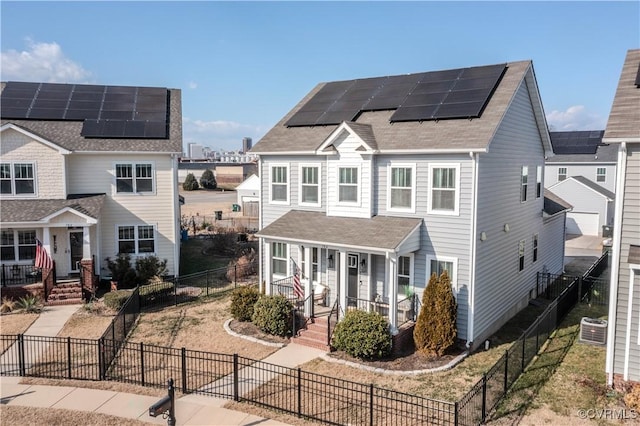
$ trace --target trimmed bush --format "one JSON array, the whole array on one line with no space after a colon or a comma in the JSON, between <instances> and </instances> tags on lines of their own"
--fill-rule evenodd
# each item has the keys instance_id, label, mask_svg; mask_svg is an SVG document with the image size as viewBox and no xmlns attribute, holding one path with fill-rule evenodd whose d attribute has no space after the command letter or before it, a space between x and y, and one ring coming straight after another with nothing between
<instances>
[{"instance_id":1,"label":"trimmed bush","mask_svg":"<svg viewBox=\"0 0 640 426\"><path fill-rule=\"evenodd\" d=\"M200 179L200 184L203 188L208 189L212 189L210 190L216 189L217 185L217 184L214 173L211 169L206 169L203 173Z\"/></svg>"},{"instance_id":2,"label":"trimmed bush","mask_svg":"<svg viewBox=\"0 0 640 426\"><path fill-rule=\"evenodd\" d=\"M438 277L433 273L423 294L422 307L414 331L414 342L418 351L429 356L441 356L456 343L457 331L456 325L457 313L457 307L450 280L446 270Z\"/></svg>"},{"instance_id":3,"label":"trimmed bush","mask_svg":"<svg viewBox=\"0 0 640 426\"><path fill-rule=\"evenodd\" d=\"M254 307L260 296L260 295L256 287L252 286L244 286L246 287L241 287L234 290L231 296L230 312L234 319L244 322L251 321L254 311Z\"/></svg>"},{"instance_id":4,"label":"trimmed bush","mask_svg":"<svg viewBox=\"0 0 640 426\"><path fill-rule=\"evenodd\" d=\"M116 291L112 291L105 294L104 298L104 302L106 306L115 310L119 310L123 306L127 299L131 296L132 292L125 290L118 290Z\"/></svg>"},{"instance_id":5,"label":"trimmed bush","mask_svg":"<svg viewBox=\"0 0 640 426\"><path fill-rule=\"evenodd\" d=\"M183 189L187 191L191 191L196 190L199 188L198 182L193 173L189 173L186 177L184 182L183 183Z\"/></svg>"},{"instance_id":6,"label":"trimmed bush","mask_svg":"<svg viewBox=\"0 0 640 426\"><path fill-rule=\"evenodd\" d=\"M385 318L376 312L370 312L356 310L347 312L347 313L342 321L337 324L333 337L332 344L337 350L341 350L354 357L365 359L374 359L384 357L390 353L391 349L391 336L389 324Z\"/></svg>"},{"instance_id":7,"label":"trimmed bush","mask_svg":"<svg viewBox=\"0 0 640 426\"><path fill-rule=\"evenodd\" d=\"M291 333L293 304L283 296L279 295L260 296L254 307L254 312L252 316L252 322L263 331L270 334L284 337Z\"/></svg>"},{"instance_id":8,"label":"trimmed bush","mask_svg":"<svg viewBox=\"0 0 640 426\"><path fill-rule=\"evenodd\" d=\"M118 288L123 289L135 287L137 282L137 274L131 263L131 258L129 254L119 253L115 259L106 258L107 266L111 273L112 277L112 281L116 281L118 284Z\"/></svg>"},{"instance_id":9,"label":"trimmed bush","mask_svg":"<svg viewBox=\"0 0 640 426\"><path fill-rule=\"evenodd\" d=\"M156 256L146 256L148 257L137 258L135 267L137 275L137 282L142 285L148 284L153 277L161 277L167 273L167 259L161 260Z\"/></svg>"}]
</instances>

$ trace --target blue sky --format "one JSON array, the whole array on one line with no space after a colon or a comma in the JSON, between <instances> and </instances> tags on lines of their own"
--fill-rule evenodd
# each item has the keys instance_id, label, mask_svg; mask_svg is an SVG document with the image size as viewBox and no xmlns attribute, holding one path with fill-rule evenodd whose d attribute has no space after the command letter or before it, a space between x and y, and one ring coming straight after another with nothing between
<instances>
[{"instance_id":1,"label":"blue sky","mask_svg":"<svg viewBox=\"0 0 640 426\"><path fill-rule=\"evenodd\" d=\"M4 81L39 81L168 87L182 89L184 122L183 131L184 146L193 141L215 149L240 149L243 136L252 137L255 143L319 82L411 73L532 59L548 122L552 130L589 130L605 128L626 50L640 47L640 1L614 2L438 2L432 1L414 2L241 2L10 2L0 2L1 46L0 78Z\"/></svg>"}]
</instances>

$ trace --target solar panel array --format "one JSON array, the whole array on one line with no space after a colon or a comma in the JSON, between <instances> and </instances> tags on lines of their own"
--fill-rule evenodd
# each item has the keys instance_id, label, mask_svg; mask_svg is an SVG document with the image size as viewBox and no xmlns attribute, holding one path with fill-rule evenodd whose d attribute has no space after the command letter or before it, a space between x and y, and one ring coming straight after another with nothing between
<instances>
[{"instance_id":1,"label":"solar panel array","mask_svg":"<svg viewBox=\"0 0 640 426\"><path fill-rule=\"evenodd\" d=\"M395 110L389 121L394 122L432 120L461 118L476 118L480 116L506 69L506 63L488 66L474 67L414 74L332 82L326 84L289 119L286 125L290 127L339 124L343 121L352 121L363 111Z\"/></svg>"},{"instance_id":2,"label":"solar panel array","mask_svg":"<svg viewBox=\"0 0 640 426\"><path fill-rule=\"evenodd\" d=\"M8 82L1 94L1 118L38 120L83 121L82 136L90 138L166 138L168 134L168 90L164 88L44 83Z\"/></svg>"},{"instance_id":3,"label":"solar panel array","mask_svg":"<svg viewBox=\"0 0 640 426\"><path fill-rule=\"evenodd\" d=\"M596 154L598 145L602 145L602 139L605 131L568 131L566 132L550 132L550 136L554 152L557 154L565 155L578 154Z\"/></svg>"}]
</instances>

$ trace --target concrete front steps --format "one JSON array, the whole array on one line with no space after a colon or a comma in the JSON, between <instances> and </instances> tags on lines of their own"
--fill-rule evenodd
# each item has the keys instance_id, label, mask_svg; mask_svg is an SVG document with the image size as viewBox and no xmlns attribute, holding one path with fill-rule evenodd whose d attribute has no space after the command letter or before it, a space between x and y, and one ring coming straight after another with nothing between
<instances>
[{"instance_id":1,"label":"concrete front steps","mask_svg":"<svg viewBox=\"0 0 640 426\"><path fill-rule=\"evenodd\" d=\"M78 304L83 304L82 293L82 288L79 280L75 280L71 281L58 282L52 289L46 302L46 305L50 306Z\"/></svg>"},{"instance_id":2,"label":"concrete front steps","mask_svg":"<svg viewBox=\"0 0 640 426\"><path fill-rule=\"evenodd\" d=\"M306 328L300 329L298 335L293 338L293 342L302 345L329 352L331 349L327 342L327 335L328 319L327 315L322 317L317 317L307 320Z\"/></svg>"}]
</instances>

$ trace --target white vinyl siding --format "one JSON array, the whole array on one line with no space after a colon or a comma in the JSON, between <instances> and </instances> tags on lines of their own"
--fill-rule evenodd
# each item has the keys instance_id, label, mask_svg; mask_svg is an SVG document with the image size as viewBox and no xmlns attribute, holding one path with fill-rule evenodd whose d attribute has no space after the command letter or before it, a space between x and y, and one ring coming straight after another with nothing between
<instances>
[{"instance_id":1,"label":"white vinyl siding","mask_svg":"<svg viewBox=\"0 0 640 426\"><path fill-rule=\"evenodd\" d=\"M428 214L442 214L457 215L459 211L460 164L436 164L429 164L430 190L430 201L428 205Z\"/></svg>"},{"instance_id":2,"label":"white vinyl siding","mask_svg":"<svg viewBox=\"0 0 640 426\"><path fill-rule=\"evenodd\" d=\"M387 196L388 203L387 208L390 210L415 213L416 176L416 164L389 164L387 190L388 198Z\"/></svg>"},{"instance_id":3,"label":"white vinyl siding","mask_svg":"<svg viewBox=\"0 0 640 426\"><path fill-rule=\"evenodd\" d=\"M270 178L270 202L274 204L289 204L289 165L278 165L275 164L271 165L269 174Z\"/></svg>"}]
</instances>

